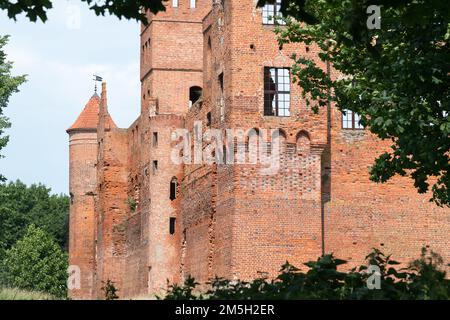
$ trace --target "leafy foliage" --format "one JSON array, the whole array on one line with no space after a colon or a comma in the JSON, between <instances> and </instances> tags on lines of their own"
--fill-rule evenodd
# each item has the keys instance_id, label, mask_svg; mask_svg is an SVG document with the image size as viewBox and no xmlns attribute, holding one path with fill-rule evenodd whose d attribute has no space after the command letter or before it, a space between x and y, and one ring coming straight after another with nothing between
<instances>
[{"instance_id":1,"label":"leafy foliage","mask_svg":"<svg viewBox=\"0 0 450 320\"><path fill-rule=\"evenodd\" d=\"M7 286L28 290L34 290L48 293L57 297L65 297L67 294L67 278L68 258L51 236L41 229L30 224L24 237L18 241L12 248L6 251L5 257L2 262L3 278Z\"/></svg>"},{"instance_id":2,"label":"leafy foliage","mask_svg":"<svg viewBox=\"0 0 450 320\"><path fill-rule=\"evenodd\" d=\"M80 0L98 15L104 15L107 13L114 15L120 18L133 19L146 23L147 21L144 12L148 10L154 13L165 10L164 3L168 0L137 0L133 1L113 0L99 0ZM52 9L53 5L51 0L32 1L26 0L18 0L14 1L6 0L0 0L0 9L7 11L8 17L15 20L18 15L25 14L30 21L35 22L39 19L43 22L47 21L47 12Z\"/></svg>"},{"instance_id":3,"label":"leafy foliage","mask_svg":"<svg viewBox=\"0 0 450 320\"><path fill-rule=\"evenodd\" d=\"M135 212L137 208L137 204L136 200L132 197L128 197L127 201L126 202L131 212L133 213Z\"/></svg>"},{"instance_id":4,"label":"leafy foliage","mask_svg":"<svg viewBox=\"0 0 450 320\"><path fill-rule=\"evenodd\" d=\"M299 53L293 56L295 63L292 69L294 81L300 85L307 104L315 110L333 101L340 110L348 109L361 114L361 123L382 139L392 141L391 150L379 156L371 169L371 181L385 182L395 175L410 176L419 193L425 193L431 188L433 192L432 201L441 206L450 206L450 112L450 9L445 1L431 0L377 1L381 6L381 29L369 29L366 24L369 16L365 11L372 2L365 0L334 0L330 1L312 0L300 1L284 0L282 10L286 16L286 26L277 28L280 45L291 43L303 43L307 45L318 45L320 62L314 61L311 56ZM342 76L329 75L323 70L324 63L330 63ZM260 0L259 5L270 1Z\"/></svg>"},{"instance_id":5,"label":"leafy foliage","mask_svg":"<svg viewBox=\"0 0 450 320\"><path fill-rule=\"evenodd\" d=\"M18 92L18 88L25 80L25 76L12 76L11 73L12 67L12 63L6 60L6 55L4 51L4 47L8 41L8 36L0 36L0 151L5 147L9 140L8 136L4 135L4 130L10 127L10 123L7 117L4 116L3 113L4 108L6 108L10 98L13 93ZM4 181L5 178L0 174L0 181ZM4 157L0 153L0 158Z\"/></svg>"},{"instance_id":6,"label":"leafy foliage","mask_svg":"<svg viewBox=\"0 0 450 320\"><path fill-rule=\"evenodd\" d=\"M2 256L1 252L10 248L15 244L17 240L24 236L28 225L33 224L42 229L54 238L61 248L67 248L68 234L68 228L69 198L64 195L50 195L50 189L41 184L28 187L19 180L14 183L4 184L0 184L0 261Z\"/></svg>"},{"instance_id":7,"label":"leafy foliage","mask_svg":"<svg viewBox=\"0 0 450 320\"><path fill-rule=\"evenodd\" d=\"M109 279L108 279L104 286L100 289L103 291L105 298L105 300L115 300L119 299L118 295L117 294L118 290L115 286L114 282Z\"/></svg>"},{"instance_id":8,"label":"leafy foliage","mask_svg":"<svg viewBox=\"0 0 450 320\"><path fill-rule=\"evenodd\" d=\"M159 299L176 300L197 300L210 299L231 300L236 299L240 300L277 299L349 299L353 300L372 299L450 299L450 280L445 277L445 272L441 270L443 261L437 254L424 248L421 257L405 268L399 268L398 263L375 248L366 258L368 264L379 267L380 289L369 289L368 283L373 275L365 264L348 272L339 271L339 266L344 265L346 261L337 259L331 255L322 256L316 261L311 261L304 264L309 268L305 273L287 262L282 266L279 275L274 279L270 280L264 277L248 282L239 280L233 281L221 278L215 278L208 283L208 289L201 292L198 288L198 283L191 277L187 278L183 286L169 285L165 296Z\"/></svg>"}]
</instances>

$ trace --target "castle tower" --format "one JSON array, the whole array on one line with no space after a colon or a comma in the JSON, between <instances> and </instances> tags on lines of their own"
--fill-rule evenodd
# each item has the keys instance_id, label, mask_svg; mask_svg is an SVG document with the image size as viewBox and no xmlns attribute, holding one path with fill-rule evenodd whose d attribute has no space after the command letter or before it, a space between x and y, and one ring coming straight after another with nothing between
<instances>
[{"instance_id":1,"label":"castle tower","mask_svg":"<svg viewBox=\"0 0 450 320\"><path fill-rule=\"evenodd\" d=\"M143 109L150 108L152 98L158 99L158 109L159 113L185 114L190 106L198 97L201 90L203 79L203 44L202 21L211 8L211 0L179 0L167 2L166 11L158 13L157 15L149 14L148 18L149 24L141 29L141 76L142 91L141 96Z\"/></svg>"},{"instance_id":2,"label":"castle tower","mask_svg":"<svg viewBox=\"0 0 450 320\"><path fill-rule=\"evenodd\" d=\"M142 157L144 164L143 171L148 173L144 177L144 189L140 193L148 195L147 207L141 200L141 211L148 216L148 231L149 237L147 273L148 292L156 293L165 288L167 278L172 283L180 280L180 244L183 231L180 227L180 192L179 187L183 173L183 165L173 163L170 158L172 145L171 132L184 126L184 116L192 105L201 98L203 82L203 19L211 9L211 0L180 0L167 2L166 11L148 15L149 24L141 28L141 64L142 108L140 120L132 127L141 142L142 132L148 132L146 137L150 143L144 148L149 148L150 152ZM142 149L138 143L129 143L137 150Z\"/></svg>"},{"instance_id":3,"label":"castle tower","mask_svg":"<svg viewBox=\"0 0 450 320\"><path fill-rule=\"evenodd\" d=\"M98 150L97 143L97 128L99 116L100 101L100 97L95 93L90 99L77 119L74 123L67 131L69 135L69 163L70 168L69 189L71 198L70 213L70 223L69 264L80 270L80 288L71 290L69 294L71 298L94 298L95 294L94 290L95 264L95 241L96 226L95 203L97 194L96 190L97 184L97 171L96 167ZM109 117L109 125L115 127L115 125Z\"/></svg>"},{"instance_id":4,"label":"castle tower","mask_svg":"<svg viewBox=\"0 0 450 320\"><path fill-rule=\"evenodd\" d=\"M93 297L93 282L95 263L95 211L95 206L94 199L96 191L96 170L95 166L97 158L97 127L100 97L95 93L90 99L81 113L75 122L67 131L69 135L70 151L70 178L69 187L71 199L70 212L70 225L69 264L79 268L81 280L80 283L81 287L70 291L70 298L82 298Z\"/></svg>"}]
</instances>

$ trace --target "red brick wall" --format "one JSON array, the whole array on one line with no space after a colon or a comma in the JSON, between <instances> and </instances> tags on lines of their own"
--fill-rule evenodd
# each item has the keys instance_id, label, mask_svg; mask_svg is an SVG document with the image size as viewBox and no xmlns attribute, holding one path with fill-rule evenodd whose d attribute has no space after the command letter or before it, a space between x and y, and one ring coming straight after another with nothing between
<instances>
[{"instance_id":1,"label":"red brick wall","mask_svg":"<svg viewBox=\"0 0 450 320\"><path fill-rule=\"evenodd\" d=\"M70 209L70 225L69 250L70 254L69 263L72 266L79 266L81 273L80 289L74 289L69 292L69 296L74 299L85 298L90 298L94 296L94 289L95 247L95 210L94 195L96 192L96 168L95 168L97 153L97 132L91 130L91 132L74 131L70 135L70 145L69 152L70 166L69 170L70 174L70 184L69 189L72 195L72 199Z\"/></svg>"},{"instance_id":2,"label":"red brick wall","mask_svg":"<svg viewBox=\"0 0 450 320\"><path fill-rule=\"evenodd\" d=\"M97 174L98 180L98 198L96 210L97 216L97 295L100 297L102 293L100 289L108 279L115 282L117 288L122 290L125 276L124 258L126 255L126 234L127 218L129 214L129 209L127 203L127 192L128 186L127 182L128 158L128 135L126 130L122 129L114 129L103 134L99 131L99 143L98 170ZM122 295L123 291L118 294Z\"/></svg>"},{"instance_id":3,"label":"red brick wall","mask_svg":"<svg viewBox=\"0 0 450 320\"><path fill-rule=\"evenodd\" d=\"M170 200L170 181L175 177L180 184L182 176L182 165L175 164L171 160L171 132L176 129L184 127L184 118L173 115L158 115L150 118L150 123L149 127L154 132L158 132L158 146L150 148L150 157L151 161L158 160L158 169L154 172L150 169L150 190L149 194L151 200L149 220L149 265L151 268L149 275L149 290L152 292L161 292L161 290L166 288L166 282L168 278L172 283L179 280L180 268L180 239L181 231L179 225L181 218L179 215L179 205L180 197L178 188L177 200ZM175 234L171 235L169 231L170 222L170 218L176 218Z\"/></svg>"},{"instance_id":4,"label":"red brick wall","mask_svg":"<svg viewBox=\"0 0 450 320\"><path fill-rule=\"evenodd\" d=\"M263 74L265 66L282 67L291 67L292 61L289 57L294 51L305 50L303 46L290 46L280 50L273 32L274 26L262 26L261 9L254 8L254 1L230 1L225 4L224 20L225 19L224 45L218 44L223 47L229 57L224 64L225 126L233 128L243 128L247 130L251 128L272 129L281 128L285 132L288 145L285 154L281 156L281 169L273 175L260 175L260 166L248 165L234 166L233 181L233 194L235 206L232 216L232 276L243 278L253 278L260 272L268 272L273 275L286 260L297 262L320 255L321 251L320 197L321 193L320 178L320 155L326 140L326 124L322 120L325 114L323 111L316 115L306 107L298 87L291 85L291 117L271 117L263 115ZM309 137L311 147L305 152L295 149L299 132L306 132Z\"/></svg>"},{"instance_id":5,"label":"red brick wall","mask_svg":"<svg viewBox=\"0 0 450 320\"><path fill-rule=\"evenodd\" d=\"M318 257L324 251L359 264L372 247L379 247L402 262L417 257L422 246L428 245L449 261L450 209L442 209L428 202L429 195L418 195L408 178L396 178L386 184L378 185L368 181L369 168L375 157L389 146L364 131L342 130L339 110L323 108L316 114L307 106L297 85L291 84L291 117L263 116L263 71L265 66L292 67L291 53L297 52L314 57L318 50L315 46L289 45L280 50L271 26L262 25L261 13L254 0L227 0L224 7L217 1L210 13L210 0L197 1L197 9L188 9L187 0L180 0L180 7L152 17L150 25L142 28L141 67L142 93L141 115L129 129L114 129L106 132L99 126L98 169L93 167L97 154L96 134L71 136L71 189L75 196L71 211L71 263L79 264L88 275L80 292L71 292L74 297L99 297L102 281L110 279L116 282L121 297L161 292L167 281L180 282L190 274L202 283L214 276L249 279L263 272L274 275L286 260L296 265ZM192 134L195 121L201 120L205 131L208 111L212 113L212 128L283 129L279 171L272 175L261 175L261 165L174 164L171 160L173 130L186 127ZM204 86L203 98L188 110L188 90L193 85ZM180 183L176 200L169 200L170 181L175 176ZM169 220L176 217L175 235L169 234ZM225 89L220 89L218 77L223 72ZM98 194L96 198L87 195L96 185ZM152 144L154 131L158 133L158 146ZM136 210L129 208L130 198L137 203ZM153 170L154 160L158 161L158 170Z\"/></svg>"},{"instance_id":6,"label":"red brick wall","mask_svg":"<svg viewBox=\"0 0 450 320\"><path fill-rule=\"evenodd\" d=\"M202 19L210 10L211 5L209 0L202 0L198 1L195 9L189 8L189 0L181 0L178 8L172 8L172 2L166 4L167 10L156 15L149 15L150 24L141 30L141 74L143 103L148 103L148 99L157 98L159 103L159 109L161 113L183 114L187 112L189 100L189 88L193 86L202 86L203 48Z\"/></svg>"},{"instance_id":7,"label":"red brick wall","mask_svg":"<svg viewBox=\"0 0 450 320\"><path fill-rule=\"evenodd\" d=\"M413 185L413 181L406 177L396 177L384 184L377 184L369 181L369 170L376 157L388 149L389 142L382 142L366 131L355 131L341 129L341 113L333 108L331 126L331 187L330 194L331 200L326 202L325 221L326 252L332 252L344 259L348 259L355 263L360 263L372 247L379 248L387 254L392 254L395 259L406 262L418 257L423 246L427 246L443 256L445 261L450 261L449 249L450 245L450 217L448 208L440 208L429 202L430 194L419 195Z\"/></svg>"}]
</instances>

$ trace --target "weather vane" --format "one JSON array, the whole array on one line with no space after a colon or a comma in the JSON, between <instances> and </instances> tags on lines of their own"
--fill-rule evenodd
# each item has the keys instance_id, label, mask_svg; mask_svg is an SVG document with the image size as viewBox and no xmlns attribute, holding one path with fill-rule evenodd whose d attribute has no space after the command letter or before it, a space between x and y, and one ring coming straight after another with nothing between
<instances>
[{"instance_id":1,"label":"weather vane","mask_svg":"<svg viewBox=\"0 0 450 320\"><path fill-rule=\"evenodd\" d=\"M103 80L103 78L99 76L94 74L93 76L94 76L93 80L95 84L94 92L97 93L97 82L102 82Z\"/></svg>"}]
</instances>

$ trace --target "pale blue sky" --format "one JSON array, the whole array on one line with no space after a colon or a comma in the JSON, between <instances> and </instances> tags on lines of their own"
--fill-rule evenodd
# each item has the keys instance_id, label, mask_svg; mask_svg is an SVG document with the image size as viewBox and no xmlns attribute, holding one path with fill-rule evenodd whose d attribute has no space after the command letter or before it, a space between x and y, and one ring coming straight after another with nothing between
<instances>
[{"instance_id":1,"label":"pale blue sky","mask_svg":"<svg viewBox=\"0 0 450 320\"><path fill-rule=\"evenodd\" d=\"M68 137L65 131L76 118L94 91L92 76L95 72L107 80L109 111L119 127L128 127L139 114L140 93L139 72L139 24L109 16L98 17L84 4L76 0L54 0L54 9L49 12L49 20L45 23L32 23L22 17L16 22L8 19L5 12L0 11L0 35L11 35L6 51L9 60L14 62L14 74L28 74L28 82L20 87L20 92L13 95L5 112L12 122L12 128L8 130L10 141L8 145L2 152L7 158L0 159L0 172L10 180L19 179L28 184L42 182L56 193L68 193Z\"/></svg>"}]
</instances>

